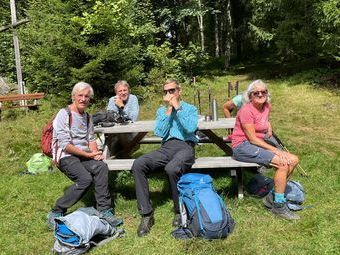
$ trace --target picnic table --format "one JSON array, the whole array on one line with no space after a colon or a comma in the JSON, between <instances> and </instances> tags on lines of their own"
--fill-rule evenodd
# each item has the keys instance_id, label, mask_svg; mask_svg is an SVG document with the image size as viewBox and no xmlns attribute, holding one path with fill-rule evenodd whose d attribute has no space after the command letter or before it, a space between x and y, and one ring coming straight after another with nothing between
<instances>
[{"instance_id":1,"label":"picnic table","mask_svg":"<svg viewBox=\"0 0 340 255\"><path fill-rule=\"evenodd\" d=\"M222 137L216 134L216 130L221 130L232 129L235 124L235 118L222 118L216 121L198 121L198 130L206 136L204 143L209 143L214 144L220 148L226 155L222 157L213 157L215 156L197 158L191 169L214 169L229 170L236 181L239 199L243 197L243 182L242 173L244 169L258 167L258 165L254 163L249 163L237 161L232 158L232 150L229 143L225 142ZM108 150L109 146L105 146L106 162L108 165L110 170L131 170L134 159L128 158L130 153L140 144L147 143L148 138L146 134L154 132L155 120L142 120L127 124L116 125L112 127L95 127L95 133L100 134L105 134L107 138L120 134L134 134L133 139L129 141L125 148L124 153L127 158L112 158L113 155ZM105 143L109 143L110 139L105 139ZM161 139L158 139L160 144Z\"/></svg>"}]
</instances>

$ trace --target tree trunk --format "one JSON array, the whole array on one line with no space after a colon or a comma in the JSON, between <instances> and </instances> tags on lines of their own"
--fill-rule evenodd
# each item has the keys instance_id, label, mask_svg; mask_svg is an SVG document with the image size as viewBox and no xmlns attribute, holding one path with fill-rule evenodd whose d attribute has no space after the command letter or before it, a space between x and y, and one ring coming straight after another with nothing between
<instances>
[{"instance_id":1,"label":"tree trunk","mask_svg":"<svg viewBox=\"0 0 340 255\"><path fill-rule=\"evenodd\" d=\"M216 12L214 16L215 20L215 26L214 30L215 34L215 56L218 57L220 56L219 39L219 26L218 15Z\"/></svg>"},{"instance_id":2,"label":"tree trunk","mask_svg":"<svg viewBox=\"0 0 340 255\"><path fill-rule=\"evenodd\" d=\"M199 30L200 34L201 44L201 50L204 51L205 46L204 35L204 31L203 16L204 15L200 14L197 16L198 20ZM198 0L199 8L201 11L202 9L202 7L201 0Z\"/></svg>"},{"instance_id":3,"label":"tree trunk","mask_svg":"<svg viewBox=\"0 0 340 255\"><path fill-rule=\"evenodd\" d=\"M226 3L226 29L225 48L225 67L226 69L229 68L230 64L231 55L231 51L232 37L231 39L232 31L232 26L231 9L230 0L227 0Z\"/></svg>"}]
</instances>

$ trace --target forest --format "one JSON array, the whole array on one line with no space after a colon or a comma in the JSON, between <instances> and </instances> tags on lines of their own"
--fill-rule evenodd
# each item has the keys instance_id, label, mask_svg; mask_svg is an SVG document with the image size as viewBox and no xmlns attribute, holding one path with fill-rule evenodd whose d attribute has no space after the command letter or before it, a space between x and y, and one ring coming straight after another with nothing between
<instances>
[{"instance_id":1,"label":"forest","mask_svg":"<svg viewBox=\"0 0 340 255\"><path fill-rule=\"evenodd\" d=\"M231 72L236 69L254 65L270 70L269 74L275 78L303 70L317 69L324 78L320 82L328 81L337 87L340 74L335 71L339 65L340 29L340 3L336 0L275 0L271 1L259 0L156 0L110 0L100 1L78 0L16 0L16 19L27 21L16 28L3 29L11 24L10 0L1 0L0 5L0 75L10 81L16 83L16 73L12 35L17 34L19 38L23 79L28 90L56 94L67 92L78 80L85 80L93 86L97 95L105 95L115 81L122 79L128 80L132 86L153 86L161 84L166 77L174 77L183 82L188 82L194 76Z\"/></svg>"}]
</instances>

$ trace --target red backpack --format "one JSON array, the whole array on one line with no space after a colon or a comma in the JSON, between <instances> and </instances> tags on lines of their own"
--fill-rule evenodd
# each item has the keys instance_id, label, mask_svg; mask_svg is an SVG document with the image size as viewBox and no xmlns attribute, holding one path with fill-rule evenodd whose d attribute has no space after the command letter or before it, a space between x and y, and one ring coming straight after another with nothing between
<instances>
[{"instance_id":1,"label":"red backpack","mask_svg":"<svg viewBox=\"0 0 340 255\"><path fill-rule=\"evenodd\" d=\"M53 137L53 122L55 118L55 115L43 128L41 138L41 143L40 145L43 153L47 156L53 158L53 153L52 146L53 146L57 147L57 143L53 144L52 145ZM69 107L67 107L63 108L67 111L69 118L69 127L71 128L72 115L70 110Z\"/></svg>"}]
</instances>

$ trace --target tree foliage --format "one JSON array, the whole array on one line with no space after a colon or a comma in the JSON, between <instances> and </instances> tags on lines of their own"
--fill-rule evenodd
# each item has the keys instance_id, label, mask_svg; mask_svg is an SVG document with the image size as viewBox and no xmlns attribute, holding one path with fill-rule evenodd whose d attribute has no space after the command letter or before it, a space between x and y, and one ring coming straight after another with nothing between
<instances>
[{"instance_id":1,"label":"tree foliage","mask_svg":"<svg viewBox=\"0 0 340 255\"><path fill-rule=\"evenodd\" d=\"M133 85L158 85L167 77L176 77L183 81L201 73L206 68L204 63L212 63L215 57L225 58L225 65L221 65L221 69L229 67L230 60L240 60L257 54L268 53L274 58L284 61L310 59L321 59L326 62L339 61L339 32L340 13L338 0L275 0L271 1L259 0L145 0L100 0L96 1L80 0L26 0L17 2L18 18L29 18L30 22L18 28L21 48L24 77L31 90L58 93L69 90L74 83L80 80L84 80L92 84L97 92L104 94L111 90L112 83L119 79L126 79ZM15 68L11 29L0 34L0 74L15 81ZM0 5L0 26L10 23L9 1L2 1Z\"/></svg>"}]
</instances>

